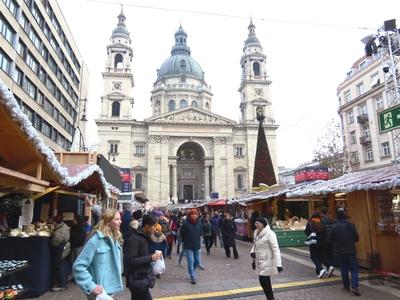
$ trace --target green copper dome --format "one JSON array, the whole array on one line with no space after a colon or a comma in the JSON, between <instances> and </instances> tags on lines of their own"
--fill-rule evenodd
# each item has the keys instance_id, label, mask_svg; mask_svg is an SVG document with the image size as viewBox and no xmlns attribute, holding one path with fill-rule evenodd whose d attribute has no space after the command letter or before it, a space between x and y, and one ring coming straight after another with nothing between
<instances>
[{"instance_id":1,"label":"green copper dome","mask_svg":"<svg viewBox=\"0 0 400 300\"><path fill-rule=\"evenodd\" d=\"M171 51L171 56L166 60L164 62L158 72L158 76L157 81L171 75L181 75L183 74L200 80L204 80L204 73L200 65L190 56L191 52L189 48L186 43L187 35L181 25L178 30L175 34L175 44Z\"/></svg>"}]
</instances>

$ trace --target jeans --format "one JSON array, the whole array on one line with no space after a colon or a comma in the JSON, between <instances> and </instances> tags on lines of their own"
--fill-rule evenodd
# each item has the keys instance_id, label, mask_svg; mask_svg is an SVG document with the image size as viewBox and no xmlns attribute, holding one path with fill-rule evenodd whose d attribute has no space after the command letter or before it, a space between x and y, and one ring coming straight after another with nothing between
<instances>
[{"instance_id":1,"label":"jeans","mask_svg":"<svg viewBox=\"0 0 400 300\"><path fill-rule=\"evenodd\" d=\"M182 241L179 237L177 240L177 254L180 254L180 249L182 242Z\"/></svg>"},{"instance_id":2,"label":"jeans","mask_svg":"<svg viewBox=\"0 0 400 300\"><path fill-rule=\"evenodd\" d=\"M200 263L200 249L188 250L190 249L185 249L186 259L187 257L188 271L191 278L191 279L195 279L197 278L196 271L195 271L198 266Z\"/></svg>"},{"instance_id":3,"label":"jeans","mask_svg":"<svg viewBox=\"0 0 400 300\"><path fill-rule=\"evenodd\" d=\"M322 265L322 248L319 246L310 246L310 257L313 262L315 265L315 271L318 276L323 268Z\"/></svg>"},{"instance_id":4,"label":"jeans","mask_svg":"<svg viewBox=\"0 0 400 300\"><path fill-rule=\"evenodd\" d=\"M220 243L220 247L223 247L223 243L221 231L219 228L216 228L215 230L214 241L214 245L217 246L217 238L218 238Z\"/></svg>"},{"instance_id":5,"label":"jeans","mask_svg":"<svg viewBox=\"0 0 400 300\"><path fill-rule=\"evenodd\" d=\"M264 293L267 299L268 300L273 300L274 298L272 287L271 283L270 276L261 276L260 274L259 279L260 285L262 286Z\"/></svg>"},{"instance_id":6,"label":"jeans","mask_svg":"<svg viewBox=\"0 0 400 300\"><path fill-rule=\"evenodd\" d=\"M358 287L358 266L357 259L355 255L351 256L337 255L337 262L339 263L341 270L341 274L343 285L345 288L349 288L350 286L349 271L351 272L351 287L355 289L359 288Z\"/></svg>"},{"instance_id":7,"label":"jeans","mask_svg":"<svg viewBox=\"0 0 400 300\"><path fill-rule=\"evenodd\" d=\"M150 292L149 288L148 287L146 288L130 288L131 296L131 300L151 300L153 299Z\"/></svg>"}]
</instances>

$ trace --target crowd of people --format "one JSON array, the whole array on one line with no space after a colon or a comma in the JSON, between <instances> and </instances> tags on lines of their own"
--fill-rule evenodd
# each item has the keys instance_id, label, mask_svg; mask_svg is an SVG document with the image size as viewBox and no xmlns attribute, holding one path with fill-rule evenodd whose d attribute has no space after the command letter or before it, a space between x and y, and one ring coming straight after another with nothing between
<instances>
[{"instance_id":1,"label":"crowd of people","mask_svg":"<svg viewBox=\"0 0 400 300\"><path fill-rule=\"evenodd\" d=\"M175 249L180 267L185 256L188 272L191 284L197 284L197 277L196 270L205 270L201 262L201 248L203 244L207 255L211 255L213 246L223 248L227 258L231 257L231 248L234 260L239 258L235 240L236 227L231 215L227 212L212 211L200 214L197 209L168 211L158 210L148 211L134 210L128 204L121 213L116 210L106 210L94 220L93 228L89 223L87 217L77 216L67 224L64 220L62 213L53 218L54 230L51 239L51 262L54 281L52 291L56 292L66 290L68 279L68 264L73 264L73 278L75 282L85 293L88 299L95 299L99 295L105 294L111 295L122 291L124 286L122 276L126 276L126 286L130 291L133 299L152 299L150 290L154 285L156 280L162 276L162 272L155 274L152 269L155 262L162 260L164 265L171 259Z\"/></svg>"},{"instance_id":2,"label":"crowd of people","mask_svg":"<svg viewBox=\"0 0 400 300\"><path fill-rule=\"evenodd\" d=\"M341 274L343 286L345 290L350 291L356 296L360 296L358 285L358 268L355 243L358 242L359 238L355 225L349 222L347 214L343 208L339 208L336 214L337 220L328 217L328 207L321 207L321 209L313 213L304 231L307 237L306 242L309 246L310 253L310 257L315 266L315 271L319 279L331 277L334 271L334 259L341 270ZM351 280L350 282L349 271L351 274Z\"/></svg>"},{"instance_id":3,"label":"crowd of people","mask_svg":"<svg viewBox=\"0 0 400 300\"><path fill-rule=\"evenodd\" d=\"M156 280L162 276L163 271L155 272L154 265L165 267L175 251L180 267L184 256L186 258L188 275L191 284L197 284L197 270L205 270L202 264L201 249L203 244L207 255L212 255L213 247L223 248L227 258L240 259L236 244L236 225L229 212L206 212L200 213L197 209L168 211L158 210L149 211L134 210L128 205L121 214L116 210L105 210L92 229L86 217L75 217L68 227L60 214L54 218L54 230L51 240L52 263L55 282L52 291L64 291L67 286L67 259L73 264L73 273L75 282L84 292L89 300L101 295L110 295L123 291L125 284L131 293L131 299L147 300L152 298L150 290L155 284ZM341 267L341 273L344 288L356 295L360 295L358 288L358 270L355 247L358 237L357 231L354 225L350 223L344 209L337 210L337 220L329 218L327 208L323 207L313 214L305 227L306 241L310 248L310 257L314 264L317 277L321 279L332 276L335 262ZM252 268L258 273L260 284L268 300L274 299L270 277L283 271L279 246L276 235L270 226L267 218L260 216L254 216L251 221L254 226L253 246L250 255L253 260Z\"/></svg>"}]
</instances>

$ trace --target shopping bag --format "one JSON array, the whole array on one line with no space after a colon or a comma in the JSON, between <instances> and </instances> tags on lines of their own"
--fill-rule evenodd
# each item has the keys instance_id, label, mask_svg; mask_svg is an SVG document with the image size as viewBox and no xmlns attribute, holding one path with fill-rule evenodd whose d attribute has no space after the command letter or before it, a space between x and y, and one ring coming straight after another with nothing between
<instances>
[{"instance_id":1,"label":"shopping bag","mask_svg":"<svg viewBox=\"0 0 400 300\"><path fill-rule=\"evenodd\" d=\"M154 262L152 267L152 271L154 275L164 274L166 268L165 266L165 262L163 256L161 256L160 259Z\"/></svg>"},{"instance_id":2,"label":"shopping bag","mask_svg":"<svg viewBox=\"0 0 400 300\"><path fill-rule=\"evenodd\" d=\"M113 298L111 296L107 295L106 290L105 292L104 288L102 294L98 295L96 298L96 300L113 300Z\"/></svg>"}]
</instances>

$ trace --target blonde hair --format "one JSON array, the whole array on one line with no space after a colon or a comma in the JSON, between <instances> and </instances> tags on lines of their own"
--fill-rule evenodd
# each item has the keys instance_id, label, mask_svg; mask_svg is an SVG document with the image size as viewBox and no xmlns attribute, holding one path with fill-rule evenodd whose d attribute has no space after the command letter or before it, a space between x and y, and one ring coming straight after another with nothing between
<instances>
[{"instance_id":1,"label":"blonde hair","mask_svg":"<svg viewBox=\"0 0 400 300\"><path fill-rule=\"evenodd\" d=\"M95 233L97 231L101 232L104 236L109 237L117 241L122 245L123 243L123 239L120 230L113 230L108 226L111 221L112 221L117 213L119 213L117 210L113 209L106 209L102 214L101 219L98 224L94 227L90 235L92 237Z\"/></svg>"}]
</instances>

